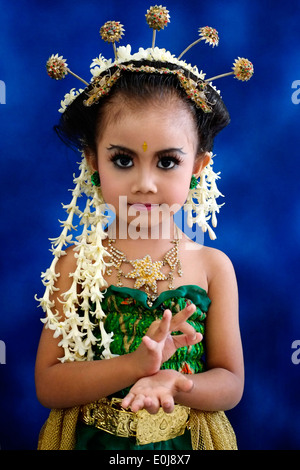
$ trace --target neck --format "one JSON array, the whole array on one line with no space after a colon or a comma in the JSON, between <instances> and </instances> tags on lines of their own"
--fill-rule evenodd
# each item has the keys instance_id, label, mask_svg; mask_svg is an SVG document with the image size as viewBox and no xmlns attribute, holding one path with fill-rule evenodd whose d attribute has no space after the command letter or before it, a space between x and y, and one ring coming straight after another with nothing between
<instances>
[{"instance_id":1,"label":"neck","mask_svg":"<svg viewBox=\"0 0 300 470\"><path fill-rule=\"evenodd\" d=\"M147 302L150 307L153 301L157 298L158 287L156 282L163 281L168 283L168 289L174 289L174 274L176 269L178 276L182 276L181 264L178 251L179 239L175 237L175 240L166 239L166 243L153 243L152 239L146 239L134 240L130 239L124 240L108 238L108 253L110 254L109 267L106 271L107 276L116 276L117 286L121 287L125 285L130 281L134 280L134 288L141 289L147 293ZM113 273L115 267L116 274Z\"/></svg>"},{"instance_id":2,"label":"neck","mask_svg":"<svg viewBox=\"0 0 300 470\"><path fill-rule=\"evenodd\" d=\"M124 226L115 219L112 224L108 227L107 231L109 239L121 240L125 240L128 245L137 243L146 246L153 244L159 240L159 243L166 244L175 239L179 238L179 235L177 227L174 222L173 217L167 221L150 227L133 226L129 225Z\"/></svg>"}]
</instances>

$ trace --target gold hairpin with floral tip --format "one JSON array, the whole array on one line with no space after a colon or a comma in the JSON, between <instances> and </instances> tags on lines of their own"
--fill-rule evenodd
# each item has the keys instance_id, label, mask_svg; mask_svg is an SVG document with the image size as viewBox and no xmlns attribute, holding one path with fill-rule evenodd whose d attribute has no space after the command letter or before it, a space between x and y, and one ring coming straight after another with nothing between
<instances>
[{"instance_id":1,"label":"gold hairpin with floral tip","mask_svg":"<svg viewBox=\"0 0 300 470\"><path fill-rule=\"evenodd\" d=\"M145 16L148 25L153 30L152 47L147 49L140 48L138 52L131 54L131 45L116 47L116 43L120 41L125 31L123 25L117 21L107 21L100 29L100 35L103 40L113 45L114 59L107 60L101 55L93 60L91 67L92 78L89 84L69 69L64 58L57 54L50 57L47 63L47 71L49 76L57 80L65 78L68 73L80 80L90 88L76 92L72 89L61 103L60 112L64 112L76 97L84 91L87 97L83 102L86 107L98 103L101 98L109 93L111 89L124 71L155 73L168 73L176 75L187 96L200 108L205 112L212 112L212 107L205 94L207 84L213 87L212 81L233 74L238 80L245 81L249 80L254 73L253 64L247 59L238 57L233 64L232 71L206 79L204 73L198 70L197 66L193 67L181 58L199 42L203 41L213 47L218 46L219 42L218 32L212 27L206 26L198 28L199 38L185 48L181 54L177 57L164 49L155 46L156 32L164 29L170 21L169 11L161 5L150 6ZM134 66L134 62L142 61L153 62L160 62L166 65L159 67L155 66L147 68L140 66Z\"/></svg>"},{"instance_id":2,"label":"gold hairpin with floral tip","mask_svg":"<svg viewBox=\"0 0 300 470\"><path fill-rule=\"evenodd\" d=\"M165 27L170 21L169 11L164 7L155 5L148 10L147 9L146 20L148 24L153 30L152 48L154 49L155 45L156 33L156 31L159 31Z\"/></svg>"},{"instance_id":3,"label":"gold hairpin with floral tip","mask_svg":"<svg viewBox=\"0 0 300 470\"><path fill-rule=\"evenodd\" d=\"M79 80L83 82L85 85L89 86L89 83L84 80L80 77L71 71L68 67L65 59L61 56L56 55L52 54L52 55L48 60L46 66L48 75L52 78L58 80L59 80L66 77L65 76L69 73Z\"/></svg>"},{"instance_id":4,"label":"gold hairpin with floral tip","mask_svg":"<svg viewBox=\"0 0 300 470\"><path fill-rule=\"evenodd\" d=\"M119 23L121 22L111 21L107 21L100 29L100 34L102 38L104 41L112 43L113 45L115 56L116 61L117 59L117 52L115 44L115 42L118 42L122 36L124 31L123 27L124 26Z\"/></svg>"}]
</instances>

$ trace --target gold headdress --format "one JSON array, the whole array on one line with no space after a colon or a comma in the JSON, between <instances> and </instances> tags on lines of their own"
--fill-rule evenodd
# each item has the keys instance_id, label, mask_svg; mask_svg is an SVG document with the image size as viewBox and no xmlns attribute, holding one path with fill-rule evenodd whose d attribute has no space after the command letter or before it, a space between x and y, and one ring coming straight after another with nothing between
<instances>
[{"instance_id":1,"label":"gold headdress","mask_svg":"<svg viewBox=\"0 0 300 470\"><path fill-rule=\"evenodd\" d=\"M99 29L102 40L113 44L115 60L106 60L100 53L99 58L94 59L91 65L92 80L90 84L71 71L68 67L65 59L57 54L51 56L47 62L47 71L50 77L57 80L65 78L69 72L88 86L85 91L87 98L84 103L87 106L97 103L101 98L108 93L123 71L154 73L169 73L177 76L181 85L191 100L205 112L211 112L211 107L205 96L205 87L213 80L229 75L234 75L238 80L245 81L249 80L254 72L252 63L248 59L238 58L233 64L232 71L207 79L202 71L198 71L197 66L192 66L181 59L184 55L200 41L204 41L213 47L218 46L219 40L218 32L214 28L207 26L199 28L199 38L191 44L177 57L164 49L155 47L156 32L164 29L170 21L169 11L164 7L155 5L150 8L145 16L149 27L153 29L152 47L147 49L139 48L138 52L131 54L131 45L116 47L115 43L119 42L124 33L123 25L115 21L108 21ZM167 65L160 68L148 66L135 66L132 62L136 61L148 61L152 62L159 61ZM72 102L71 97L76 98L73 88L70 93L66 95L66 101L62 103L62 112ZM196 77L196 81L186 76L184 72L192 73ZM174 64L178 67L172 71L167 64ZM111 69L116 66L116 71L112 74Z\"/></svg>"},{"instance_id":2,"label":"gold headdress","mask_svg":"<svg viewBox=\"0 0 300 470\"><path fill-rule=\"evenodd\" d=\"M98 341L93 334L93 318L100 323L102 355L104 359L112 356L110 349L112 334L106 334L103 323L106 314L102 311L101 303L106 282L103 275L109 263L108 253L102 245L102 241L107 235L104 229L106 222L105 207L100 188L92 185L91 173L83 155L82 160L79 165L80 175L74 179L75 187L72 193L72 203L63 206L68 215L66 220L61 222L63 229L59 237L51 240L54 258L49 268L42 275L42 281L46 289L43 297L38 300L47 317L42 320L48 328L53 329L55 337L63 336L59 344L64 350L64 356L60 361L87 360L93 359L93 345ZM67 74L71 74L84 83L87 87L77 91L73 88L66 94L59 110L62 114L80 94L85 94L84 106L91 106L96 103L109 92L124 71L167 74L176 75L182 88L197 107L206 113L212 112L212 105L206 98L206 87L211 86L211 81L227 75L233 75L238 79L244 81L249 80L253 73L253 64L245 58L239 58L234 62L232 71L206 80L204 72L182 60L183 55L196 44L202 41L214 47L218 45L219 39L217 31L213 28L206 26L199 29L199 38L189 46L177 57L164 49L155 47L156 32L165 28L170 21L169 12L165 7L155 5L147 11L146 20L153 32L152 47L146 49L140 48L138 52L131 54L131 45L115 47L125 32L120 22L109 21L101 27L100 34L103 40L113 44L114 60L107 60L100 54L91 64L92 80L88 83L69 69L65 59L57 54L51 56L47 62L47 71L50 77L57 80L65 78ZM221 195L216 185L219 174L213 173L212 162L202 171L200 180L190 191L185 208L188 214L189 225L196 223L214 239L215 235L208 222L216 227L216 214L221 206L216 203L216 198ZM57 312L53 312L54 305L51 299L58 276L56 266L58 259L65 254L64 246L73 244L77 265L75 272L70 274L73 280L72 285L68 291L62 294L65 319L61 322ZM83 227L81 235L74 239L71 231L77 229L73 222L74 216L78 217L80 223ZM82 211L77 205L77 200L82 194L86 195L86 206ZM164 63L163 67L157 69L155 62ZM78 283L82 288L78 295ZM91 312L91 301L95 305ZM141 65L144 60L148 65ZM176 67L169 68L170 63ZM81 310L80 316L77 309Z\"/></svg>"}]
</instances>

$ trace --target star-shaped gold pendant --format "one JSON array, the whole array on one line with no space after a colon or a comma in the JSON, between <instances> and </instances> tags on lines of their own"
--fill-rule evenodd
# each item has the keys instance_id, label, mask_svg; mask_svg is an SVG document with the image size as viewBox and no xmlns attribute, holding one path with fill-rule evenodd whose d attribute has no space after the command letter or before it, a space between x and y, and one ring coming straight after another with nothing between
<instances>
[{"instance_id":1,"label":"star-shaped gold pendant","mask_svg":"<svg viewBox=\"0 0 300 470\"><path fill-rule=\"evenodd\" d=\"M127 278L136 279L134 287L138 289L144 286L147 293L151 289L155 294L157 291L157 281L168 279L160 270L165 263L162 261L155 261L153 262L150 255L146 255L144 258L137 260L130 261L130 264L135 268L131 272L126 275Z\"/></svg>"}]
</instances>

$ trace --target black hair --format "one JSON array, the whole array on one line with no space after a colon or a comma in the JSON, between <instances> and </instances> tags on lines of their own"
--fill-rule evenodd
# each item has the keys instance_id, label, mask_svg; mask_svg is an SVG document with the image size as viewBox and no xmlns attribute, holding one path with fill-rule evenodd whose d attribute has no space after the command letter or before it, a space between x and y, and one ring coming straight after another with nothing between
<instances>
[{"instance_id":1,"label":"black hair","mask_svg":"<svg viewBox=\"0 0 300 470\"><path fill-rule=\"evenodd\" d=\"M133 72L126 70L121 72L121 76L112 87L109 93L101 98L99 102L87 107L83 102L88 98L88 94L92 89L92 84L68 106L55 129L60 138L68 145L81 151L88 149L96 154L97 138L99 130L103 122L105 112L115 97L142 101L157 99L162 100L168 96L177 95L189 110L194 118L198 134L198 153L212 150L215 136L230 123L230 117L227 109L219 94L209 84L205 88L206 99L212 108L212 112L205 112L199 108L195 104L187 95L175 74L170 74L139 72ZM165 68L172 70L179 69L176 64L142 61L144 62L129 62L136 67L147 65L158 69ZM188 71L184 71L185 76L195 81L200 80ZM116 67L112 67L110 71L111 75L116 71Z\"/></svg>"}]
</instances>

